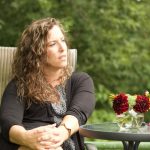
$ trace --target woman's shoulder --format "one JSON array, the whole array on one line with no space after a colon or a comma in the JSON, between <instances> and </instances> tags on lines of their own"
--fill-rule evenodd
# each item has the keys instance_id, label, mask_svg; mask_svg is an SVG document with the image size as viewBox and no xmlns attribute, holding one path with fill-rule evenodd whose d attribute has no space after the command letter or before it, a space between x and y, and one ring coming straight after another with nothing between
<instances>
[{"instance_id":1,"label":"woman's shoulder","mask_svg":"<svg viewBox=\"0 0 150 150\"><path fill-rule=\"evenodd\" d=\"M74 72L71 77L71 80L75 81L79 81L88 80L86 79L92 80L91 76L87 73L85 72Z\"/></svg>"},{"instance_id":2,"label":"woman's shoulder","mask_svg":"<svg viewBox=\"0 0 150 150\"><path fill-rule=\"evenodd\" d=\"M90 75L88 73L84 72L73 72L72 77L73 78L90 78Z\"/></svg>"},{"instance_id":3,"label":"woman's shoulder","mask_svg":"<svg viewBox=\"0 0 150 150\"><path fill-rule=\"evenodd\" d=\"M93 92L94 90L94 83L92 78L88 73L84 72L74 72L72 75L71 80L70 84L71 82L72 91L75 91L77 89L81 89L81 88L85 90L86 89L88 91Z\"/></svg>"},{"instance_id":4,"label":"woman's shoulder","mask_svg":"<svg viewBox=\"0 0 150 150\"><path fill-rule=\"evenodd\" d=\"M7 84L5 90L14 89L16 89L16 80L15 79L11 79Z\"/></svg>"}]
</instances>

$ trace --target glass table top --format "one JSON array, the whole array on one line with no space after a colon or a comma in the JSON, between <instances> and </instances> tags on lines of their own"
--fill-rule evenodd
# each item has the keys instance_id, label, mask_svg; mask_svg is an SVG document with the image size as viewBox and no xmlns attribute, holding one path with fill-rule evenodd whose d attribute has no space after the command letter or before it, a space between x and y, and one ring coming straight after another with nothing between
<instances>
[{"instance_id":1,"label":"glass table top","mask_svg":"<svg viewBox=\"0 0 150 150\"><path fill-rule=\"evenodd\" d=\"M81 126L81 128L88 130L94 131L105 132L118 132L129 133L133 133L140 134L142 133L146 134L150 134L150 126L144 125L139 128L127 129L122 129L124 128L120 129L120 127L116 124L118 123L104 122L106 123L94 124L89 124Z\"/></svg>"},{"instance_id":2,"label":"glass table top","mask_svg":"<svg viewBox=\"0 0 150 150\"><path fill-rule=\"evenodd\" d=\"M119 140L127 140L146 141L150 141L150 126L144 125L143 126L139 128L129 129L122 129L116 124L118 123L107 122L103 122L105 123L93 124L89 124L80 126L79 133L80 131L80 134L86 137L93 138L102 139Z\"/></svg>"}]
</instances>

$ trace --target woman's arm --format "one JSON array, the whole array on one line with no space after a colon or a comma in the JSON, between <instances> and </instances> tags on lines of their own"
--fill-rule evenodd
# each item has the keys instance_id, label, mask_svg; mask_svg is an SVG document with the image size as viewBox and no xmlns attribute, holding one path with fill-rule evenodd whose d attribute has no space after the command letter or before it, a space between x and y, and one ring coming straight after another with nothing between
<instances>
[{"instance_id":1,"label":"woman's arm","mask_svg":"<svg viewBox=\"0 0 150 150\"><path fill-rule=\"evenodd\" d=\"M25 107L25 103L23 99L19 99L17 95L17 90L16 85L14 80L10 82L6 88L2 98L2 100L0 108L0 119L1 133L3 138L7 141L9 141L19 146L20 145L24 145L28 146L29 145L33 145L30 143L36 141L41 135L42 137L41 132L43 130L47 130L47 127L36 128L32 130L25 130L25 129L22 124L22 122L24 114ZM48 132L42 132L46 136L51 133L50 132L51 130ZM40 144L35 142L35 144L33 144L34 147L38 146Z\"/></svg>"},{"instance_id":2,"label":"woman's arm","mask_svg":"<svg viewBox=\"0 0 150 150\"><path fill-rule=\"evenodd\" d=\"M17 97L17 93L15 81L11 81L6 88L4 93L3 96L0 109L0 120L1 132L4 139L18 145L23 145L29 148L37 149L34 147L48 147L48 149L53 142L50 138L55 130L54 130L49 127L45 127L47 126L37 128L30 130L25 130L25 129L22 124L23 117L25 108L25 103L21 98L21 100ZM40 144L40 142L42 142L45 141L45 144ZM58 137L57 131L56 133L56 137ZM43 137L41 141L40 138L40 137ZM56 147L57 148L61 146ZM30 146L31 144L31 148Z\"/></svg>"},{"instance_id":3,"label":"woman's arm","mask_svg":"<svg viewBox=\"0 0 150 150\"><path fill-rule=\"evenodd\" d=\"M26 134L27 130L23 127L18 125L14 125L10 128L9 135L10 142L15 143L19 145L25 145L26 143L26 139L27 141L26 137L27 139Z\"/></svg>"},{"instance_id":4,"label":"woman's arm","mask_svg":"<svg viewBox=\"0 0 150 150\"><path fill-rule=\"evenodd\" d=\"M74 116L78 119L79 125L85 124L87 120L94 110L96 101L95 96L94 84L92 79L88 74L84 73L74 73L72 76L71 81L71 85L70 102L66 115L70 115Z\"/></svg>"},{"instance_id":5,"label":"woman's arm","mask_svg":"<svg viewBox=\"0 0 150 150\"><path fill-rule=\"evenodd\" d=\"M25 150L25 147L28 148L36 150L37 149L41 149L46 150L44 149L50 148L50 144L52 143L51 141L51 137L52 137L54 132L55 124L51 125L48 125L35 128L30 130L26 130L24 127L17 125L15 125L11 127L9 132L10 142L15 143L19 145L25 146L24 147ZM42 141L46 141L45 142L45 145L41 144ZM43 138L41 141L41 137L43 137Z\"/></svg>"},{"instance_id":6,"label":"woman's arm","mask_svg":"<svg viewBox=\"0 0 150 150\"><path fill-rule=\"evenodd\" d=\"M12 80L7 86L4 92L1 103L0 110L0 119L1 133L4 139L8 141L9 141L9 132L10 128L14 125L18 125L22 126L23 115L24 113L25 105L24 101L18 98L17 94L17 90L16 85L14 80Z\"/></svg>"}]
</instances>

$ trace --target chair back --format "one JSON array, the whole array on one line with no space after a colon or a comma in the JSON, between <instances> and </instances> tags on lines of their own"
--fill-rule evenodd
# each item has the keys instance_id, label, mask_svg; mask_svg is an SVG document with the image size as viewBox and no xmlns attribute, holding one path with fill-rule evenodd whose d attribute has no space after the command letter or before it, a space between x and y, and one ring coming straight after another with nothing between
<instances>
[{"instance_id":1,"label":"chair back","mask_svg":"<svg viewBox=\"0 0 150 150\"><path fill-rule=\"evenodd\" d=\"M72 67L72 70L75 71L77 63L77 49L69 49L68 54L68 59L69 63Z\"/></svg>"},{"instance_id":2,"label":"chair back","mask_svg":"<svg viewBox=\"0 0 150 150\"><path fill-rule=\"evenodd\" d=\"M13 57L14 52L16 49L16 47L0 47L0 101L1 103L1 98L4 90L6 86L10 79L11 72L11 68Z\"/></svg>"}]
</instances>

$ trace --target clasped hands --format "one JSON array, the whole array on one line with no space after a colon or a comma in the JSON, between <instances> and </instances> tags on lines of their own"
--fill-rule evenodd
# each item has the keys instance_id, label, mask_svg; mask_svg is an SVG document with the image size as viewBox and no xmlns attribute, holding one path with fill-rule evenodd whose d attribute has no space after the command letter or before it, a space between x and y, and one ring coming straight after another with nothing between
<instances>
[{"instance_id":1,"label":"clasped hands","mask_svg":"<svg viewBox=\"0 0 150 150\"><path fill-rule=\"evenodd\" d=\"M61 129L63 128L56 127L56 124L51 124L53 125L48 125L39 127L29 130L26 131L24 137L25 140L24 143L25 146L20 146L18 150L62 150L61 146L66 139L68 138L67 131L63 130Z\"/></svg>"}]
</instances>

